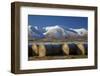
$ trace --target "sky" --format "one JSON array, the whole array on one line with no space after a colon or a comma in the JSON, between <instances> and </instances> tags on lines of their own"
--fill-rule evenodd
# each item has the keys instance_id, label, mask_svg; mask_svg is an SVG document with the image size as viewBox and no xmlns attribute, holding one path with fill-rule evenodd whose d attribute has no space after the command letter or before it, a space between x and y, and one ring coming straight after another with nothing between
<instances>
[{"instance_id":1,"label":"sky","mask_svg":"<svg viewBox=\"0 0 100 76\"><path fill-rule=\"evenodd\" d=\"M37 26L41 28L41 27L52 26L58 25L63 27L74 28L74 29L83 28L87 29L88 27L88 17L81 17L67 16L56 16L42 15L28 15L28 25L35 26Z\"/></svg>"}]
</instances>

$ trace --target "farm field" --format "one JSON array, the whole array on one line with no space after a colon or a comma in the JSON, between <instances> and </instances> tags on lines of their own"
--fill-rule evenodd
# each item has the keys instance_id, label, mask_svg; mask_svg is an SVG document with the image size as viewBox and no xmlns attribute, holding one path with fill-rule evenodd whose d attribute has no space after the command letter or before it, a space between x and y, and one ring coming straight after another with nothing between
<instances>
[{"instance_id":1,"label":"farm field","mask_svg":"<svg viewBox=\"0 0 100 76\"><path fill-rule=\"evenodd\" d=\"M32 55L33 50L34 49L29 49L29 51L32 51L32 52L31 53L31 57L30 55L28 59L31 60L48 60L63 59L74 59L87 58L88 57L88 53L87 46L88 48L87 42L35 42L34 43L30 42L29 45L29 47L32 47L32 43L33 44L37 45L38 48L41 48L38 46L43 45L45 49L43 49L45 50L41 49L43 50L38 50L38 54L36 54ZM70 49L65 51L69 51L68 55L64 52L62 48L63 46L63 44L65 44L66 43L66 45L69 47L66 47ZM80 44L85 48L83 48L85 53L83 55L82 52L81 50L83 49L81 49L76 45ZM44 56L39 56L39 51L41 51L41 53L44 53L44 50L46 51L45 52Z\"/></svg>"},{"instance_id":2,"label":"farm field","mask_svg":"<svg viewBox=\"0 0 100 76\"><path fill-rule=\"evenodd\" d=\"M33 57L29 57L29 60L50 60L63 59L80 59L87 58L87 55L71 55L67 56L51 56L39 57L35 56Z\"/></svg>"}]
</instances>

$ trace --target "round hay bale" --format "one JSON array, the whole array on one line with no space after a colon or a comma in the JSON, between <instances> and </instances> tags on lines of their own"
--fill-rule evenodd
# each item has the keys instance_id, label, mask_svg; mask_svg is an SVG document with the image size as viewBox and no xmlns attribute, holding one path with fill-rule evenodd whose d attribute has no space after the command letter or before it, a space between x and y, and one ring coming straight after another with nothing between
<instances>
[{"instance_id":1,"label":"round hay bale","mask_svg":"<svg viewBox=\"0 0 100 76\"><path fill-rule=\"evenodd\" d=\"M77 44L77 46L80 50L80 54L83 55L85 55L85 49L83 44L82 43L78 43L80 44Z\"/></svg>"},{"instance_id":2,"label":"round hay bale","mask_svg":"<svg viewBox=\"0 0 100 76\"><path fill-rule=\"evenodd\" d=\"M32 45L29 45L28 48L28 57L30 57L37 56L37 55L32 48Z\"/></svg>"},{"instance_id":3,"label":"round hay bale","mask_svg":"<svg viewBox=\"0 0 100 76\"><path fill-rule=\"evenodd\" d=\"M62 44L47 44L45 45L46 51L46 56L63 56L64 54L63 50L62 49Z\"/></svg>"},{"instance_id":4,"label":"round hay bale","mask_svg":"<svg viewBox=\"0 0 100 76\"><path fill-rule=\"evenodd\" d=\"M83 44L84 46L85 51L85 55L88 55L88 44Z\"/></svg>"},{"instance_id":5,"label":"round hay bale","mask_svg":"<svg viewBox=\"0 0 100 76\"><path fill-rule=\"evenodd\" d=\"M67 43L64 43L62 46L62 48L63 52L67 55L69 55L69 47Z\"/></svg>"},{"instance_id":6,"label":"round hay bale","mask_svg":"<svg viewBox=\"0 0 100 76\"><path fill-rule=\"evenodd\" d=\"M40 44L38 50L39 54L38 52L39 56L39 57L43 57L46 56L46 49L44 45L45 44Z\"/></svg>"},{"instance_id":7,"label":"round hay bale","mask_svg":"<svg viewBox=\"0 0 100 76\"><path fill-rule=\"evenodd\" d=\"M46 56L52 56L53 55L53 51L54 51L52 47L52 44L47 44L45 45L46 51Z\"/></svg>"},{"instance_id":8,"label":"round hay bale","mask_svg":"<svg viewBox=\"0 0 100 76\"><path fill-rule=\"evenodd\" d=\"M34 43L33 42L32 47L33 51L37 54L38 54L38 48L36 44Z\"/></svg>"},{"instance_id":9,"label":"round hay bale","mask_svg":"<svg viewBox=\"0 0 100 76\"><path fill-rule=\"evenodd\" d=\"M67 45L69 46L69 55L79 55L79 50L76 44L72 43Z\"/></svg>"}]
</instances>

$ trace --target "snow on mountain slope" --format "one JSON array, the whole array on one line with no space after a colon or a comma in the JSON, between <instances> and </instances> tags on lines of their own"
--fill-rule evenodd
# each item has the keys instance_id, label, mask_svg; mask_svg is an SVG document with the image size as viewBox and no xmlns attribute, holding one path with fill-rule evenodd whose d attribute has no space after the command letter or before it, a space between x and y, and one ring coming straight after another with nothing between
<instances>
[{"instance_id":1,"label":"snow on mountain slope","mask_svg":"<svg viewBox=\"0 0 100 76\"><path fill-rule=\"evenodd\" d=\"M87 35L87 30L83 28L77 29L69 28L65 28L58 25L50 26L48 26L40 28L36 26L33 26L29 25L28 27L29 35L33 38L46 38L44 37L49 38L58 38L56 39L68 38L72 37L73 38L81 36Z\"/></svg>"},{"instance_id":2,"label":"snow on mountain slope","mask_svg":"<svg viewBox=\"0 0 100 76\"><path fill-rule=\"evenodd\" d=\"M49 37L60 38L64 37L66 34L65 30L57 25L55 26L53 26L45 27L46 32L44 33L43 34Z\"/></svg>"},{"instance_id":3,"label":"snow on mountain slope","mask_svg":"<svg viewBox=\"0 0 100 76\"><path fill-rule=\"evenodd\" d=\"M44 35L49 35L49 37L52 36L56 38L58 38L63 37L61 38L66 37L77 37L78 35L79 34L75 31L71 29L67 28L63 28L57 25L56 26L52 26L48 27L45 28L46 32L45 31Z\"/></svg>"},{"instance_id":4,"label":"snow on mountain slope","mask_svg":"<svg viewBox=\"0 0 100 76\"><path fill-rule=\"evenodd\" d=\"M77 29L70 28L70 30L76 31L78 35L83 36L87 34L87 30L83 28Z\"/></svg>"},{"instance_id":5,"label":"snow on mountain slope","mask_svg":"<svg viewBox=\"0 0 100 76\"><path fill-rule=\"evenodd\" d=\"M38 27L34 26L33 28L30 24L28 27L28 36L32 38L44 38L45 37L42 32L41 33L38 29Z\"/></svg>"}]
</instances>

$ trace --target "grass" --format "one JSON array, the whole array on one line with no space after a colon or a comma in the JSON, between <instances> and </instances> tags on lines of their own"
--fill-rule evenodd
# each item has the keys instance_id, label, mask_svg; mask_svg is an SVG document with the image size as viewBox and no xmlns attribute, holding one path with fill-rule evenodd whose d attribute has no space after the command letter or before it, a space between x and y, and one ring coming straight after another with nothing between
<instances>
[{"instance_id":1,"label":"grass","mask_svg":"<svg viewBox=\"0 0 100 76\"><path fill-rule=\"evenodd\" d=\"M75 38L70 39L72 38L64 39L48 39L45 38L41 39L32 39L27 41L32 42L75 42L73 41L82 42L87 42L87 38L77 38L73 39Z\"/></svg>"},{"instance_id":2,"label":"grass","mask_svg":"<svg viewBox=\"0 0 100 76\"><path fill-rule=\"evenodd\" d=\"M29 61L32 60L51 60L64 59L79 59L88 58L88 56L86 55L71 55L67 56L51 56L39 57L35 56L33 57L29 57L28 61L29 59Z\"/></svg>"},{"instance_id":3,"label":"grass","mask_svg":"<svg viewBox=\"0 0 100 76\"><path fill-rule=\"evenodd\" d=\"M86 55L70 55L68 56L50 56L40 57L36 56L32 57L29 57L28 60L50 60L63 59L81 59L89 57ZM35 43L39 44L42 43L46 43L46 42L51 44L55 43L60 44L66 43L64 42L71 43L77 43L75 44L80 43L85 43L86 42L87 44L87 41L82 40L78 41L80 40L71 40L73 41L69 40L70 41L66 40L65 41L63 40L58 40L50 41L36 40L37 41L33 40L29 40L28 44L29 43Z\"/></svg>"}]
</instances>

